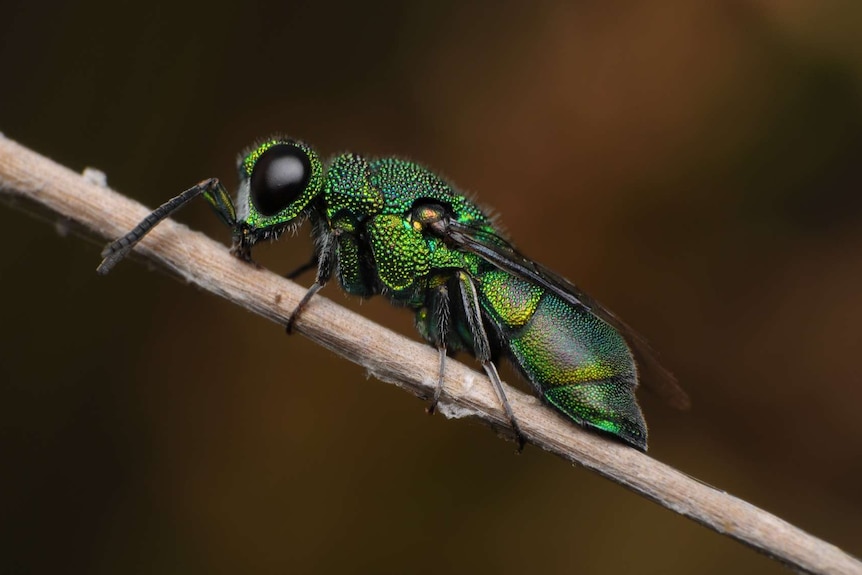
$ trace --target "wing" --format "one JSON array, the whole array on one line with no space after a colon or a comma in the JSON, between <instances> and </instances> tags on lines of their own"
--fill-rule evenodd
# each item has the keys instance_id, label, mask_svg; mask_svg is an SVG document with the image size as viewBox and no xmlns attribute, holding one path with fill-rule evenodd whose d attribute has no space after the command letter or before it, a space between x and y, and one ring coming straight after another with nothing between
<instances>
[{"instance_id":1,"label":"wing","mask_svg":"<svg viewBox=\"0 0 862 575\"><path fill-rule=\"evenodd\" d=\"M505 240L496 234L485 229L450 220L446 222L443 233L445 241L457 248L477 255L497 267L515 276L544 287L571 305L585 309L620 332L630 345L641 370L644 385L676 408L683 409L690 407L690 398L678 384L674 375L661 365L654 351L644 338L616 316L564 278L521 254Z\"/></svg>"}]
</instances>

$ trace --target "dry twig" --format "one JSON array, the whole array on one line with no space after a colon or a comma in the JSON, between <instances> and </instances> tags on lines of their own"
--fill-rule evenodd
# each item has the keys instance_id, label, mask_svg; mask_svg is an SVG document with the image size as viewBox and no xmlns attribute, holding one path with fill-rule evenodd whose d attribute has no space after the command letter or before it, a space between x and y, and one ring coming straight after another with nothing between
<instances>
[{"instance_id":1,"label":"dry twig","mask_svg":"<svg viewBox=\"0 0 862 575\"><path fill-rule=\"evenodd\" d=\"M633 449L578 428L543 406L534 398L508 387L506 391L527 441L588 468L676 512L749 545L798 570L821 574L862 574L862 563L845 552L742 500L704 484ZM154 229L135 250L197 285L282 325L306 290L270 272L252 267L230 256L224 246L169 219ZM0 193L41 204L59 217L78 223L101 237L112 239L126 232L150 212L145 207L105 187L100 186L0 135ZM376 377L423 397L432 393L436 382L437 353L426 345L404 338L319 296L298 319L295 329L341 356L364 366ZM450 417L476 416L507 432L507 421L486 378L456 361L448 361L442 411Z\"/></svg>"}]
</instances>

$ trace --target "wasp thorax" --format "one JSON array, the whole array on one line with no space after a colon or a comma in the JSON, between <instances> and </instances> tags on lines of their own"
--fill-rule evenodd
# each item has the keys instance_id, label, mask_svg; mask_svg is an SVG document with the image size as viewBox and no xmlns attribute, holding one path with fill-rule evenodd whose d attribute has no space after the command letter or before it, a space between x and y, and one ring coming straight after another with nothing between
<instances>
[{"instance_id":1,"label":"wasp thorax","mask_svg":"<svg viewBox=\"0 0 862 575\"><path fill-rule=\"evenodd\" d=\"M275 145L267 149L255 163L250 180L250 196L255 208L262 216L274 216L299 198L308 186L312 173L311 163L306 151L295 145L285 143Z\"/></svg>"}]
</instances>

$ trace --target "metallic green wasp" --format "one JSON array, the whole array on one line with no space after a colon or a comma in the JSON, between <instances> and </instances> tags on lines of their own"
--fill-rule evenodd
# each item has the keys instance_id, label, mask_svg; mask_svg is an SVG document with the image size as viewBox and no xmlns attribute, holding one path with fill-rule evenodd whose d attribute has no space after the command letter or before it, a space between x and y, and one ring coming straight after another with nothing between
<instances>
[{"instance_id":1,"label":"metallic green wasp","mask_svg":"<svg viewBox=\"0 0 862 575\"><path fill-rule=\"evenodd\" d=\"M134 229L105 248L99 273L107 273L156 224L193 198L202 195L233 232L232 254L250 262L252 246L263 240L278 238L285 230L310 220L316 247L310 267L317 266L316 280L291 316L287 329L311 298L336 274L345 292L363 297L381 294L396 304L413 309L417 328L424 339L440 352L439 382L429 412L434 410L444 385L445 357L458 351L469 351L483 365L522 447L523 437L507 400L494 364L506 356L546 402L580 425L614 436L643 451L647 448L647 428L634 394L639 378L635 358L652 376L653 388L681 407L688 400L671 375L658 364L646 343L626 325L563 278L520 254L498 231L490 217L448 182L416 163L393 158L370 159L351 153L335 156L325 166L315 151L302 142L281 137L266 140L239 157L239 190L234 203L218 179L207 179L160 206Z\"/></svg>"}]
</instances>

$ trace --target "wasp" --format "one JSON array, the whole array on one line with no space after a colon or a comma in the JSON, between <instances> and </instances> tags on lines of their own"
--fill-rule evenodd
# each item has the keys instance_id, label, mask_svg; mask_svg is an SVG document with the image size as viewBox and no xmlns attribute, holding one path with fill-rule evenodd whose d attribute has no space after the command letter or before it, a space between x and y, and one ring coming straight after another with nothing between
<instances>
[{"instance_id":1,"label":"wasp","mask_svg":"<svg viewBox=\"0 0 862 575\"><path fill-rule=\"evenodd\" d=\"M486 212L449 182L417 163L397 158L368 158L351 152L337 155L324 163L313 149L301 141L276 136L252 146L238 160L239 184L235 202L217 178L206 179L157 208L132 230L106 247L98 271L106 274L158 223L197 196L203 196L233 234L232 254L251 262L251 250L258 242L275 239L309 219L316 250L308 267L316 267L316 279L288 320L288 329L312 297L335 276L346 293L365 298L379 295L413 311L420 336L439 351L439 377L429 412L433 411L443 391L445 358L459 351L469 352L479 361L492 384L521 448L525 441L507 399L496 366L501 358L506 357L546 403L579 425L616 438L641 451L647 450L647 426L634 394L639 382L639 366L650 373L653 388L681 408L689 401L671 374L659 364L647 343L627 325L564 278L521 254L504 236Z\"/></svg>"}]
</instances>

